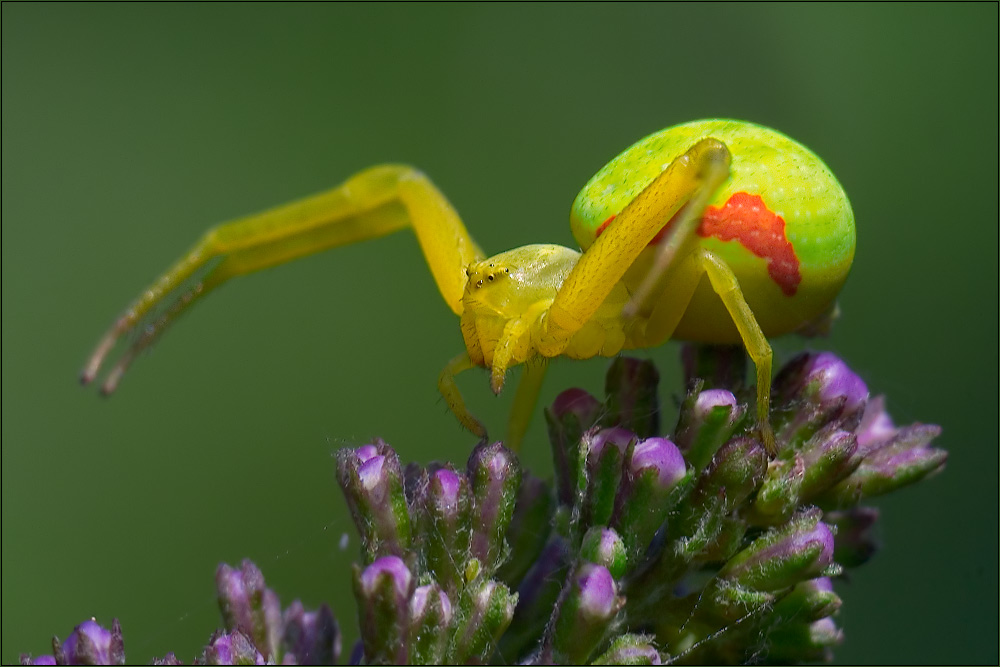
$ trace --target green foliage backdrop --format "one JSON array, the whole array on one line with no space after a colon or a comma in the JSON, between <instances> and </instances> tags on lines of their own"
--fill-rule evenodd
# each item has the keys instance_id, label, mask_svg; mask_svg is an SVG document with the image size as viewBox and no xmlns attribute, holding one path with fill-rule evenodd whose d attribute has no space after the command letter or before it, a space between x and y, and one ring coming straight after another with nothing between
<instances>
[{"instance_id":1,"label":"green foliage backdrop","mask_svg":"<svg viewBox=\"0 0 1000 667\"><path fill-rule=\"evenodd\" d=\"M342 533L354 534L333 475L332 452L379 435L413 460L464 459L474 439L461 431L435 392L437 372L462 344L456 320L442 303L409 233L336 251L238 280L193 310L133 371L110 401L77 387L75 377L90 347L123 306L210 224L329 187L364 166L402 160L422 167L448 194L483 247L492 253L529 242L571 243L567 210L578 188L610 157L644 134L684 120L714 116L743 118L778 128L816 150L837 174L852 199L858 223L858 252L833 338L812 344L839 352L887 401L898 422L940 422L951 458L943 476L883 501L883 551L840 589L847 640L836 656L845 663L997 662L997 410L997 4L837 5L75 5L5 3L2 8L2 654L7 664L21 651L47 652L52 633L65 637L83 618L122 619L129 657L142 662L172 649L188 661L218 622L212 579L216 563L252 556L285 602L330 600L352 639L355 634L348 566L358 546L338 547ZM605 362L556 362L542 398L574 384L599 391ZM474 409L499 433L511 395L493 399L484 376L461 383ZM679 391L675 344L648 353L660 363L665 397ZM551 468L538 419L527 444L527 463L543 473ZM784 359L809 343L789 338L776 344Z\"/></svg>"}]
</instances>

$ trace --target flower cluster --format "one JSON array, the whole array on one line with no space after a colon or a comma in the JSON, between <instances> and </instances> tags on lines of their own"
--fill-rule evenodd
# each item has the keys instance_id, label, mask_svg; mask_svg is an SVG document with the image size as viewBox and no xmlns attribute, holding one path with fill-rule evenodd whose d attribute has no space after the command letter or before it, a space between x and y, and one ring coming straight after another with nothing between
<instances>
[{"instance_id":1,"label":"flower cluster","mask_svg":"<svg viewBox=\"0 0 1000 667\"><path fill-rule=\"evenodd\" d=\"M341 635L331 609L325 604L315 611L308 613L297 599L282 612L278 596L266 586L262 573L250 560L244 560L239 569L221 563L216 572L216 587L224 628L213 633L200 655L195 658L194 664L205 665L324 664L337 664L341 651ZM120 624L116 618L110 632L91 619L78 626L64 643L53 637L53 654L34 657L21 655L21 663L27 665L125 665L126 661ZM172 651L164 657L151 661L156 665L183 665Z\"/></svg>"},{"instance_id":2,"label":"flower cluster","mask_svg":"<svg viewBox=\"0 0 1000 667\"><path fill-rule=\"evenodd\" d=\"M828 660L843 636L834 619L842 603L833 586L845 569L863 565L877 548L871 534L878 510L860 503L923 478L943 468L947 453L929 445L941 429L928 425L894 426L880 397L870 398L866 384L832 353L802 354L780 370L773 384L772 425L777 451L767 451L750 409L756 389L744 386L745 356L740 348L689 346L683 351L688 387L673 435L661 436L657 372L651 363L621 357L610 365L604 401L576 388L561 393L545 413L555 469L554 479L545 482L522 469L515 455L499 443L477 445L462 470L450 464L402 465L396 452L382 441L337 453L337 476L361 538L361 561L353 576L361 637L350 658L356 664L526 663L610 664L785 662ZM216 578L225 629L215 634L196 661L202 664L333 664L339 657L340 635L328 606L308 614L297 601L283 611L256 566L246 560L239 570L220 565ZM54 640L54 655L21 660L27 664L125 663L118 621L110 632L88 620L64 643ZM171 653L158 664L179 664Z\"/></svg>"}]
</instances>

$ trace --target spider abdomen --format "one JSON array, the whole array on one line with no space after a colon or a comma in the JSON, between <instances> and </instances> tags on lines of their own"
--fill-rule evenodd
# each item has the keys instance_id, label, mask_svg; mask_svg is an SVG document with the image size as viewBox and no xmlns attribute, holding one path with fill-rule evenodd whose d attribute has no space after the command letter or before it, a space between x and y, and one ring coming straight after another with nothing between
<instances>
[{"instance_id":1,"label":"spider abdomen","mask_svg":"<svg viewBox=\"0 0 1000 667\"><path fill-rule=\"evenodd\" d=\"M621 153L596 174L573 201L570 227L582 248L587 249L617 216L671 161L701 139L712 137L725 143L731 154L730 176L713 196L698 229L698 244L722 259L736 275L746 300L766 335L778 335L802 328L828 312L847 275L853 258L855 245L854 217L847 196L830 170L814 153L781 133L749 122L717 119L690 122L649 135ZM708 342L739 342L739 332L706 279L701 281L673 337ZM644 251L625 275L624 282L633 291L649 273L655 252L652 248ZM669 233L670 221L664 221L664 231L655 238L652 247Z\"/></svg>"}]
</instances>

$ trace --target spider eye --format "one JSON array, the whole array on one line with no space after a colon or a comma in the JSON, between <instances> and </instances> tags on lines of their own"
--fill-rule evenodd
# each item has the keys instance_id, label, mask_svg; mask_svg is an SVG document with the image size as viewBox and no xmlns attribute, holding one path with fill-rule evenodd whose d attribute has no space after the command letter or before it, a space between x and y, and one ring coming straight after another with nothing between
<instances>
[{"instance_id":1,"label":"spider eye","mask_svg":"<svg viewBox=\"0 0 1000 667\"><path fill-rule=\"evenodd\" d=\"M494 276L493 274L489 274L488 276L488 280L492 282L494 280Z\"/></svg>"}]
</instances>

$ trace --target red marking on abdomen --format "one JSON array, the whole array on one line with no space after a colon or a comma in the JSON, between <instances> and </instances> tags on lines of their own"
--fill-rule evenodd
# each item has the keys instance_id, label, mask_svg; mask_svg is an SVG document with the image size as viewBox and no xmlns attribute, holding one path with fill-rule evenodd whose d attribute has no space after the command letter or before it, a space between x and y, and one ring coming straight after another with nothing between
<instances>
[{"instance_id":1,"label":"red marking on abdomen","mask_svg":"<svg viewBox=\"0 0 1000 667\"><path fill-rule=\"evenodd\" d=\"M754 254L767 260L769 275L788 297L794 295L801 280L798 261L793 248L785 233L785 220L769 210L760 196L739 192L733 194L722 208L708 206L697 232L701 237L713 236L723 241L736 240Z\"/></svg>"},{"instance_id":2,"label":"red marking on abdomen","mask_svg":"<svg viewBox=\"0 0 1000 667\"><path fill-rule=\"evenodd\" d=\"M785 235L785 220L770 210L759 195L737 192L721 208L710 206L706 208L702 221L697 230L698 235L704 238L714 237L724 241L736 240L755 255L767 259L769 275L788 297L794 295L801 280L798 259L790 242ZM649 244L659 243L665 236L674 222L673 217L656 235ZM597 228L595 238L601 234L616 216L612 215Z\"/></svg>"}]
</instances>

